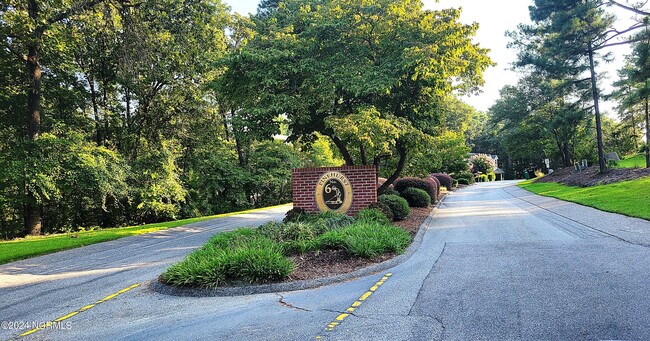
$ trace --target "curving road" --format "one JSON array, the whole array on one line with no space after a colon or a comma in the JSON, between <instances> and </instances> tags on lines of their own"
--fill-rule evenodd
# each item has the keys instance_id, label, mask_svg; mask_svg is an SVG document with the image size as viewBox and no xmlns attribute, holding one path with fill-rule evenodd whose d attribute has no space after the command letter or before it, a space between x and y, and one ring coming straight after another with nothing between
<instances>
[{"instance_id":1,"label":"curving road","mask_svg":"<svg viewBox=\"0 0 650 341\"><path fill-rule=\"evenodd\" d=\"M17 330L15 322L43 322L66 318L60 322L19 339L75 340L79 339L178 340L212 339L217 340L613 340L642 340L650 337L650 222L626 217L531 194L515 186L513 181L477 185L452 193L435 212L417 252L405 262L387 271L355 280L310 290L239 297L213 297L195 298L167 296L153 292L148 286L162 270L202 243L213 233L243 225L255 225L270 219L280 219L285 209L254 213L116 241L0 266L0 320L5 323L0 332L0 339L14 338L29 329Z\"/></svg>"}]
</instances>

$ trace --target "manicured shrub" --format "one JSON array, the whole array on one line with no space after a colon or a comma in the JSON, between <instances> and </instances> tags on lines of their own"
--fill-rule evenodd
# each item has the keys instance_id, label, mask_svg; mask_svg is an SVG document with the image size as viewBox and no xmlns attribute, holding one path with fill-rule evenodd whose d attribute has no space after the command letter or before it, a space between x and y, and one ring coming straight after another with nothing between
<instances>
[{"instance_id":1,"label":"manicured shrub","mask_svg":"<svg viewBox=\"0 0 650 341\"><path fill-rule=\"evenodd\" d=\"M357 213L356 220L359 221L379 223L379 224L388 225L390 224L391 220L388 219L386 215L377 209L367 208L361 210Z\"/></svg>"},{"instance_id":2,"label":"manicured shrub","mask_svg":"<svg viewBox=\"0 0 650 341\"><path fill-rule=\"evenodd\" d=\"M438 179L442 186L446 187L448 191L449 190L453 189L453 179L450 175L443 173L435 173L430 175Z\"/></svg>"},{"instance_id":3,"label":"manicured shrub","mask_svg":"<svg viewBox=\"0 0 650 341\"><path fill-rule=\"evenodd\" d=\"M434 202L437 198L437 190L433 187L432 183L426 180L417 178L402 178L395 181L394 188L401 193L407 188L411 187L420 189L425 191L429 195L432 202Z\"/></svg>"},{"instance_id":4,"label":"manicured shrub","mask_svg":"<svg viewBox=\"0 0 650 341\"><path fill-rule=\"evenodd\" d=\"M488 180L491 181L495 181L496 179L496 174L494 172L490 172L486 175L488 176Z\"/></svg>"},{"instance_id":5,"label":"manicured shrub","mask_svg":"<svg viewBox=\"0 0 650 341\"><path fill-rule=\"evenodd\" d=\"M391 195L399 195L399 192L392 187L387 187L382 194Z\"/></svg>"},{"instance_id":6,"label":"manicured shrub","mask_svg":"<svg viewBox=\"0 0 650 341\"><path fill-rule=\"evenodd\" d=\"M372 258L388 252L402 253L406 248L410 241L410 235L403 229L375 222L359 221L354 224L341 229L331 231L319 237L323 246L338 249L343 249L352 255L365 258Z\"/></svg>"},{"instance_id":7,"label":"manicured shrub","mask_svg":"<svg viewBox=\"0 0 650 341\"><path fill-rule=\"evenodd\" d=\"M286 222L299 221L305 218L308 213L302 208L298 207L294 207L286 213L283 222Z\"/></svg>"},{"instance_id":8,"label":"manicured shrub","mask_svg":"<svg viewBox=\"0 0 650 341\"><path fill-rule=\"evenodd\" d=\"M462 178L460 178L457 180L458 184L468 185L470 184L468 180L469 179Z\"/></svg>"},{"instance_id":9,"label":"manicured shrub","mask_svg":"<svg viewBox=\"0 0 650 341\"><path fill-rule=\"evenodd\" d=\"M390 208L393 213L393 220L404 220L408 216L410 212L410 208L407 201L403 198L397 195L381 195L379 198L379 202L385 204Z\"/></svg>"},{"instance_id":10,"label":"manicured shrub","mask_svg":"<svg viewBox=\"0 0 650 341\"><path fill-rule=\"evenodd\" d=\"M408 203L410 207L428 207L431 203L431 199L429 195L423 190L416 188L410 187L402 191L402 196Z\"/></svg>"},{"instance_id":11,"label":"manicured shrub","mask_svg":"<svg viewBox=\"0 0 650 341\"><path fill-rule=\"evenodd\" d=\"M490 155L484 154L477 154L470 157L469 161L472 172L479 173L483 173L485 174L489 172L493 171L496 166L494 159Z\"/></svg>"},{"instance_id":12,"label":"manicured shrub","mask_svg":"<svg viewBox=\"0 0 650 341\"><path fill-rule=\"evenodd\" d=\"M477 179L480 182L486 182L488 181L488 177L487 174L480 174Z\"/></svg>"},{"instance_id":13,"label":"manicured shrub","mask_svg":"<svg viewBox=\"0 0 650 341\"><path fill-rule=\"evenodd\" d=\"M385 204L380 202L375 202L377 203L372 203L367 207L370 209L374 209L380 211L388 220L388 221L392 222L394 218L393 212L389 206Z\"/></svg>"},{"instance_id":14,"label":"manicured shrub","mask_svg":"<svg viewBox=\"0 0 650 341\"><path fill-rule=\"evenodd\" d=\"M430 175L425 179L428 181L436 188L436 193L438 197L440 194L440 189L442 185L441 184L438 178Z\"/></svg>"},{"instance_id":15,"label":"manicured shrub","mask_svg":"<svg viewBox=\"0 0 650 341\"><path fill-rule=\"evenodd\" d=\"M461 179L465 179L469 185L473 184L475 182L475 178L473 174L469 172L459 172L453 176L453 178L459 180Z\"/></svg>"},{"instance_id":16,"label":"manicured shrub","mask_svg":"<svg viewBox=\"0 0 650 341\"><path fill-rule=\"evenodd\" d=\"M428 177L424 179L424 180L428 182L432 185L434 189L435 197L430 199L431 203L435 203L437 202L440 195L440 183L437 178L436 178L429 176Z\"/></svg>"}]
</instances>

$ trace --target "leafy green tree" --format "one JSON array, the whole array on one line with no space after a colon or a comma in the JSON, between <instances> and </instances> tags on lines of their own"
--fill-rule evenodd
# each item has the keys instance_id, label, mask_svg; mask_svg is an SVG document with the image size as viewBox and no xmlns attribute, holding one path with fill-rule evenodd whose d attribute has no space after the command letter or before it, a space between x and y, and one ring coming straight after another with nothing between
<instances>
[{"instance_id":1,"label":"leafy green tree","mask_svg":"<svg viewBox=\"0 0 650 341\"><path fill-rule=\"evenodd\" d=\"M552 79L545 78L540 75L530 75L521 79L515 87L505 87L501 93L501 97L491 109L493 122L502 123L501 126L514 132L526 129L533 129L537 131L539 136L538 141L545 139L551 141L556 147L557 152L561 157L563 167L572 167L574 158L570 150L570 143L575 137L578 127L582 124L585 113L579 106L580 102L576 103L569 102L573 88L573 83Z\"/></svg>"},{"instance_id":2,"label":"leafy green tree","mask_svg":"<svg viewBox=\"0 0 650 341\"><path fill-rule=\"evenodd\" d=\"M44 0L31 0L26 2L14 1L4 2L0 11L0 37L6 50L23 63L25 69L26 107L26 129L23 136L30 142L25 145L30 156L39 153L36 142L41 134L42 84L43 86L41 59L43 52L53 52L59 49L64 49L68 46L57 43L65 28L65 22L72 17L85 11L97 5L102 0L92 0L79 4L68 2L61 3ZM41 208L36 193L31 192L30 186L26 186L25 211L25 230L32 235L37 235L41 233L42 223Z\"/></svg>"},{"instance_id":3,"label":"leafy green tree","mask_svg":"<svg viewBox=\"0 0 650 341\"><path fill-rule=\"evenodd\" d=\"M470 157L469 161L471 166L471 170L475 173L479 173L486 174L492 172L496 166L494 161L489 155L483 154L477 154Z\"/></svg>"},{"instance_id":4,"label":"leafy green tree","mask_svg":"<svg viewBox=\"0 0 650 341\"><path fill-rule=\"evenodd\" d=\"M623 114L627 114L631 121L630 125L634 131L637 125L635 117L635 113L640 107L643 114L646 132L645 136L646 140L645 149L646 165L650 166L650 150L648 143L650 136L650 111L649 107L650 95L650 35L647 30L637 36L637 42L634 43L631 55L627 59L627 63L619 72L619 81L615 83L617 90L613 95L620 100L619 111Z\"/></svg>"},{"instance_id":5,"label":"leafy green tree","mask_svg":"<svg viewBox=\"0 0 650 341\"><path fill-rule=\"evenodd\" d=\"M519 65L531 65L542 71L554 74L555 78L571 80L578 82L589 81L596 126L596 137L600 172L606 172L601 117L599 103L600 96L596 69L598 53L603 49L630 42L628 41L615 41L621 37L626 38L628 33L643 27L643 24L636 24L624 30L618 30L614 29L615 17L606 11L606 5L610 2L601 0L576 1L560 0L536 0L534 6L529 7L533 25L520 25L520 35L515 37L514 45L520 48ZM584 71L588 71L589 78L580 78ZM605 55L606 61L609 56Z\"/></svg>"},{"instance_id":6,"label":"leafy green tree","mask_svg":"<svg viewBox=\"0 0 650 341\"><path fill-rule=\"evenodd\" d=\"M424 11L420 1L406 0L397 1L379 0L365 1L339 0L324 2L305 0L291 0L264 8L253 18L256 36L225 62L227 68L219 87L230 101L240 103L241 109L237 113L246 128L257 130L260 136L271 136L278 128L270 123L280 115L286 115L290 125L291 141L317 132L330 137L347 164L372 164L383 158L395 158L393 172L383 188L389 185L401 172L412 149L424 134L432 134L439 103L454 90L470 92L482 84L482 71L491 64L485 50L472 43L471 38L478 26L458 23L459 10ZM355 122L354 127L364 130L363 116L388 130L374 136L381 140L375 142L369 134L357 137L342 122Z\"/></svg>"}]
</instances>

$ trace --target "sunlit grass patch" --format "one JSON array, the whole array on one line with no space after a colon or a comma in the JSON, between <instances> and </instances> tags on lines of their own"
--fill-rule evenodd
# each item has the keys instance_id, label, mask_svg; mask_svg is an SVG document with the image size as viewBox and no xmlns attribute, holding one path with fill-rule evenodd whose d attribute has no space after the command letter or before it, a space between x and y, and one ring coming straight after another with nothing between
<instances>
[{"instance_id":1,"label":"sunlit grass patch","mask_svg":"<svg viewBox=\"0 0 650 341\"><path fill-rule=\"evenodd\" d=\"M550 182L545 183L523 182L518 185L534 193L580 204L596 208L601 210L650 220L650 200L648 200L648 194L650 190L650 177L646 177L639 179L611 184L588 187L576 187Z\"/></svg>"}]
</instances>

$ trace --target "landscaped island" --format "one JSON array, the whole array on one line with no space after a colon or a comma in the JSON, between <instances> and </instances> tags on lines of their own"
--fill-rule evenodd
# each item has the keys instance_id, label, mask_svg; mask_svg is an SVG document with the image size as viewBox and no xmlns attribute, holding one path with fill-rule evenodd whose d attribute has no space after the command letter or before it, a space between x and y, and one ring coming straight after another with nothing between
<instances>
[{"instance_id":1,"label":"landscaped island","mask_svg":"<svg viewBox=\"0 0 650 341\"><path fill-rule=\"evenodd\" d=\"M377 203L361 211L354 217L332 212L308 213L298 207L289 211L282 222L269 222L257 228L244 228L216 235L206 244L166 270L160 277L160 282L177 287L194 287L211 289L219 287L269 283L302 279L315 275L319 277L351 271L369 264L382 261L404 252L410 243L412 237L432 209L430 205L440 198L441 182L452 189L453 179L447 174L434 174L426 179L410 178L399 179L387 194L381 195ZM393 225L392 220L405 222L412 210L418 213L411 222L403 227ZM325 267L320 271L313 271L312 267ZM416 230L412 230L414 223Z\"/></svg>"}]
</instances>

